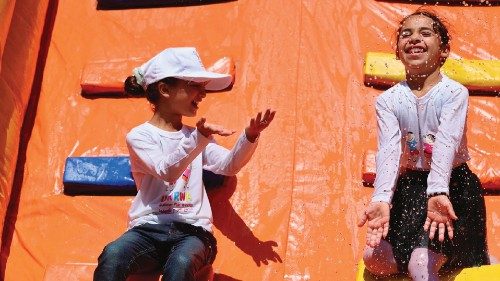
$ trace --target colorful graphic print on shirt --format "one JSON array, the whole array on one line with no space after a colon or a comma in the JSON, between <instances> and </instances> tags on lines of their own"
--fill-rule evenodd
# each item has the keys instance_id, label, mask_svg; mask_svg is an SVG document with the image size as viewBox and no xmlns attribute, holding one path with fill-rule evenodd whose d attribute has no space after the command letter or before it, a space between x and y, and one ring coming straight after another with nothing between
<instances>
[{"instance_id":1,"label":"colorful graphic print on shirt","mask_svg":"<svg viewBox=\"0 0 500 281\"><path fill-rule=\"evenodd\" d=\"M406 143L409 149L411 155L418 155L419 153L419 151L417 147L417 142L415 136L413 132L409 131L406 136Z\"/></svg>"},{"instance_id":2,"label":"colorful graphic print on shirt","mask_svg":"<svg viewBox=\"0 0 500 281\"><path fill-rule=\"evenodd\" d=\"M424 152L427 154L431 155L432 153L435 140L435 136L434 135L429 133L430 134L426 134L423 139L424 145Z\"/></svg>"},{"instance_id":3,"label":"colorful graphic print on shirt","mask_svg":"<svg viewBox=\"0 0 500 281\"><path fill-rule=\"evenodd\" d=\"M408 132L405 139L411 155L418 155L419 151L417 145L418 143L415 136L413 132L409 131L411 132ZM423 145L424 153L428 155L432 155L433 148L435 140L435 135L431 133L427 133L423 138Z\"/></svg>"},{"instance_id":4,"label":"colorful graphic print on shirt","mask_svg":"<svg viewBox=\"0 0 500 281\"><path fill-rule=\"evenodd\" d=\"M165 190L165 194L161 197L161 201L159 205L159 213L163 214L184 213L189 213L193 207L192 198L188 185L191 174L191 165L189 165L180 178L176 182L172 183L168 183Z\"/></svg>"}]
</instances>

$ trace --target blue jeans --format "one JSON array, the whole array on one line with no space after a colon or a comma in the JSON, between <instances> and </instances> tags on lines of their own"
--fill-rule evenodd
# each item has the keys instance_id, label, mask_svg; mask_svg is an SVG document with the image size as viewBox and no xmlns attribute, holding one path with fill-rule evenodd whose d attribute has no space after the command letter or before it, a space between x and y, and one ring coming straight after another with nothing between
<instances>
[{"instance_id":1,"label":"blue jeans","mask_svg":"<svg viewBox=\"0 0 500 281\"><path fill-rule=\"evenodd\" d=\"M212 250L215 245L207 245L206 239L180 229L174 223L166 225L145 224L135 227L129 230L116 240L106 246L98 259L98 265L94 273L94 281L125 281L130 274L153 272L161 270L163 275L162 280L178 281L195 280L195 273L213 260L215 254ZM212 235L200 227L196 227L205 235Z\"/></svg>"}]
</instances>

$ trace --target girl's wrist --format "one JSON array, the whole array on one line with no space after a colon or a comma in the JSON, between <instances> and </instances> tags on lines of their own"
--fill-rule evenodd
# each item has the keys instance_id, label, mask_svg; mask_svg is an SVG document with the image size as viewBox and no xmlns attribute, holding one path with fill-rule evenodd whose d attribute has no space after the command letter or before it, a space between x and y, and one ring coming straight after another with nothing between
<instances>
[{"instance_id":1,"label":"girl's wrist","mask_svg":"<svg viewBox=\"0 0 500 281\"><path fill-rule=\"evenodd\" d=\"M449 197L448 193L446 192L435 192L427 194L427 197L428 199L434 197L443 195L447 197Z\"/></svg>"},{"instance_id":2,"label":"girl's wrist","mask_svg":"<svg viewBox=\"0 0 500 281\"><path fill-rule=\"evenodd\" d=\"M206 138L210 138L212 134L209 131L198 128L197 127L198 132L204 137Z\"/></svg>"},{"instance_id":3,"label":"girl's wrist","mask_svg":"<svg viewBox=\"0 0 500 281\"><path fill-rule=\"evenodd\" d=\"M260 133L255 133L249 132L248 128L246 129L245 130L245 135L247 139L249 142L254 143L257 139L259 137Z\"/></svg>"}]
</instances>

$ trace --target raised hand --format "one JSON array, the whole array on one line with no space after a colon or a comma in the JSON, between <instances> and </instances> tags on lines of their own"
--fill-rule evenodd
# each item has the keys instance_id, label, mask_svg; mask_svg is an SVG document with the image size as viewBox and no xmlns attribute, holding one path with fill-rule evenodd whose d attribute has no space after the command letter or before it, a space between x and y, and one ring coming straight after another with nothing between
<instances>
[{"instance_id":1,"label":"raised hand","mask_svg":"<svg viewBox=\"0 0 500 281\"><path fill-rule=\"evenodd\" d=\"M458 218L455 213L452 205L449 199L446 195L439 195L428 198L427 217L424 226L424 230L429 232L429 238L433 239L437 229L438 231L438 238L440 242L444 241L445 237L445 230L447 230L448 237L453 240L453 223L452 221Z\"/></svg>"},{"instance_id":2,"label":"raised hand","mask_svg":"<svg viewBox=\"0 0 500 281\"><path fill-rule=\"evenodd\" d=\"M262 131L269 126L269 125L272 121L275 115L276 111L272 111L271 109L267 109L263 115L262 116L262 112L259 112L256 117L251 119L250 122L249 126L245 129L245 133L247 138L250 142L255 142L261 131Z\"/></svg>"},{"instance_id":3,"label":"raised hand","mask_svg":"<svg viewBox=\"0 0 500 281\"><path fill-rule=\"evenodd\" d=\"M200 133L206 137L210 137L212 134L216 134L222 136L227 136L231 135L235 133L235 131L226 129L220 125L215 124L207 123L205 118L201 118L196 124L197 129Z\"/></svg>"},{"instance_id":4,"label":"raised hand","mask_svg":"<svg viewBox=\"0 0 500 281\"><path fill-rule=\"evenodd\" d=\"M385 202L372 202L366 209L359 221L358 226L361 227L368 221L367 228L366 245L371 247L375 247L379 245L382 238L385 238L387 235L389 227L390 211L390 205Z\"/></svg>"}]
</instances>

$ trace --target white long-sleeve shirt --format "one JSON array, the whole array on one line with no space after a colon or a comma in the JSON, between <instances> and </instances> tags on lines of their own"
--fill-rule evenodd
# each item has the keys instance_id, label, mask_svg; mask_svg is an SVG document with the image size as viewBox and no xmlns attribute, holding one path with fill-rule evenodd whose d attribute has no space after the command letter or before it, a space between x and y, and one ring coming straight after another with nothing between
<instances>
[{"instance_id":1,"label":"white long-sleeve shirt","mask_svg":"<svg viewBox=\"0 0 500 281\"><path fill-rule=\"evenodd\" d=\"M422 97L417 97L413 94L406 81L400 82L383 93L376 99L376 111L378 127L378 151L376 157L376 177L374 185L375 189L372 198L372 202L381 201L390 203L395 189L398 176L405 169L430 171L427 181L427 194L438 192L447 192L452 168L469 160L466 136L466 119L468 103L468 91L463 85L443 75L441 81Z\"/></svg>"},{"instance_id":2,"label":"white long-sleeve shirt","mask_svg":"<svg viewBox=\"0 0 500 281\"><path fill-rule=\"evenodd\" d=\"M211 138L207 138L194 128L185 126L179 131L171 132L160 129L147 122L132 129L126 136L126 140L130 155L131 168L138 192L133 201L129 213L129 228L146 223L161 224L177 221L189 223L197 226L201 226L207 230L212 232L212 211L202 179L202 170L205 169L221 175L235 175L250 159L258 144L249 142L243 132L231 151L220 146Z\"/></svg>"}]
</instances>

